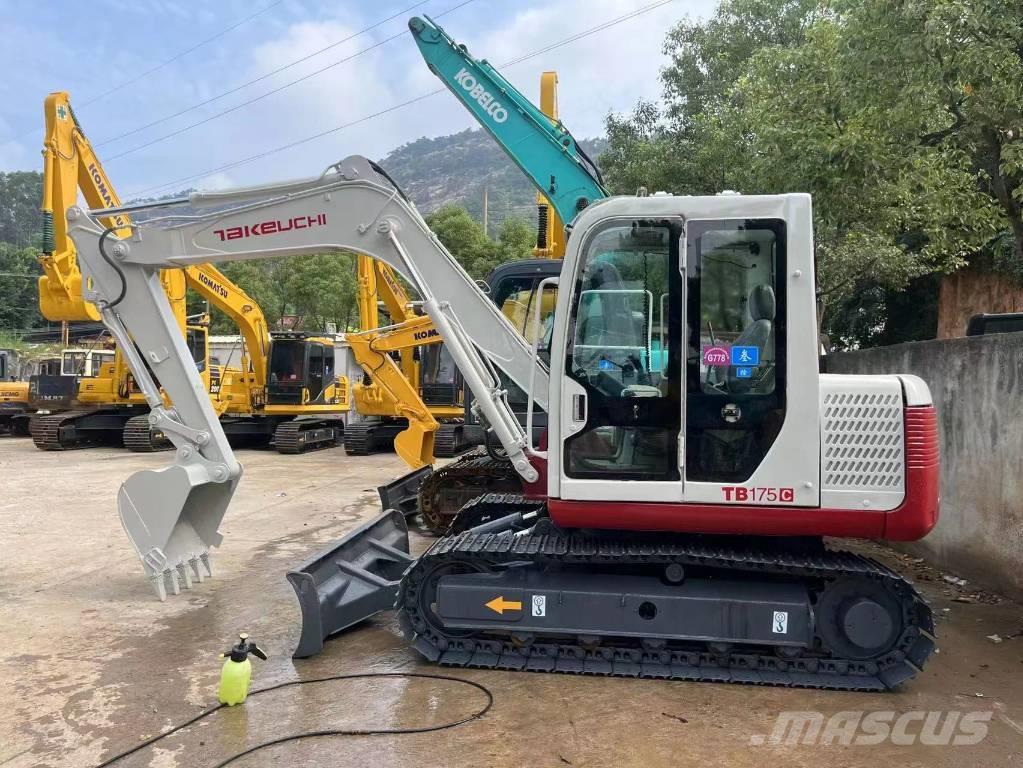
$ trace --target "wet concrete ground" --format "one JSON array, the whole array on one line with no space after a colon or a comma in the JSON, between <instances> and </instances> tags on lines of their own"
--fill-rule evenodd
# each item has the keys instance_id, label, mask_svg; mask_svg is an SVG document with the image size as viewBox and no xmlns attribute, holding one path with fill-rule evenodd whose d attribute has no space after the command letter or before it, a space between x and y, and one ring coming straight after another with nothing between
<instances>
[{"instance_id":1,"label":"wet concrete ground","mask_svg":"<svg viewBox=\"0 0 1023 768\"><path fill-rule=\"evenodd\" d=\"M167 457L104 449L42 454L28 440L0 439L0 762L3 768L92 766L215 703L221 653L245 630L272 654L268 662L255 661L255 687L340 673L406 671L448 674L482 683L494 693L495 705L483 720L432 734L314 739L268 749L238 761L236 766L557 766L1013 766L1023 766L1023 635L1021 606L950 585L924 565L876 547L874 553L915 578L936 609L940 649L921 675L897 694L875 695L659 681L439 669L422 663L403 643L394 622L384 617L329 643L321 656L296 663L289 658L298 636L298 609L284 572L378 511L375 487L406 470L393 454L348 459L340 449L297 457L250 451L239 453L247 471L224 525L225 543L214 559L215 579L161 604L150 593L114 510L115 488L133 470L164 465ZM413 728L460 718L482 707L485 697L471 688L441 681L380 678L293 687L250 699L119 763L124 766L208 767L258 742L316 728ZM796 710L832 714L862 711L992 713L985 738L974 746L882 745L754 745L757 736L770 736L779 712ZM914 720L907 733L918 734L922 724Z\"/></svg>"}]
</instances>

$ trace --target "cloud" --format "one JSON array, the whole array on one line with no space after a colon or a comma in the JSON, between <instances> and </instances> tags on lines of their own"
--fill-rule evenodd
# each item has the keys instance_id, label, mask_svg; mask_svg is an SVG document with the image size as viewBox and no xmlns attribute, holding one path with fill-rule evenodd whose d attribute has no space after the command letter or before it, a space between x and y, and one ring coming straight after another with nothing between
<instances>
[{"instance_id":1,"label":"cloud","mask_svg":"<svg viewBox=\"0 0 1023 768\"><path fill-rule=\"evenodd\" d=\"M665 61L661 48L665 33L681 16L678 4L671 3L513 66L502 69L502 74L531 100L538 101L539 77L544 70L558 71L560 117L579 139L603 134L604 119L608 112L628 110L640 98L657 98L661 91L659 72ZM492 29L469 45L473 53L499 65L641 8L650 3L633 0L561 0L522 11L499 29ZM696 14L708 12L716 3L711 0L689 2L687 10Z\"/></svg>"},{"instance_id":2,"label":"cloud","mask_svg":"<svg viewBox=\"0 0 1023 768\"><path fill-rule=\"evenodd\" d=\"M219 172L204 177L197 182L194 186L199 189L206 190L215 190L228 189L238 185L229 173Z\"/></svg>"},{"instance_id":3,"label":"cloud","mask_svg":"<svg viewBox=\"0 0 1023 768\"><path fill-rule=\"evenodd\" d=\"M205 175L163 191L175 191L194 185L246 184L318 173L326 165L353 153L379 158L397 146L420 137L442 135L477 125L466 110L446 92L221 173L210 170L361 119L442 87L426 67L401 18L397 19L245 90L119 142L98 147L100 158L109 157L232 107L398 34L397 38L261 100L105 165L122 195L193 174ZM410 3L396 0L326 10L318 3L300 5L291 0L256 23L152 74L127 91L85 109L84 123L94 144L202 100L345 38ZM685 12L703 16L711 11L714 0L690 0L689 4L673 3L501 71L528 98L536 100L540 72L551 69L559 72L561 117L579 138L599 135L607 112L629 110L638 98L656 98L660 92L661 45L668 28ZM500 65L648 4L653 0L533 0L511 3L500 0L478 0L438 21L476 56ZM128 53L115 29L106 30L92 43L96 50L119 50L113 74L99 75L95 59L80 36L46 40L46 47L67 51L65 68L82 61L76 80L94 85L71 97L80 104L111 81L157 63L171 47L154 22L154 36L140 35ZM39 166L29 137L20 138L0 126L0 168ZM167 35L180 28L180 5L171 0L145 0L164 15ZM245 3L218 10L218 18L202 17L203 30L213 31L244 14ZM433 0L417 10L435 16L455 4L455 0ZM45 91L41 86L31 102L34 115ZM28 88L12 82L7 88Z\"/></svg>"}]
</instances>

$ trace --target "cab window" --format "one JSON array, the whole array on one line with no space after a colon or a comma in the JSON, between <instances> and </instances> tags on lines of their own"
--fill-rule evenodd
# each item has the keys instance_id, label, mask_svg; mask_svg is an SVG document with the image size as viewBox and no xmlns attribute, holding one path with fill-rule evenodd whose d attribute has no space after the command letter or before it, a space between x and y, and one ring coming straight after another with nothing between
<instances>
[{"instance_id":1,"label":"cab window","mask_svg":"<svg viewBox=\"0 0 1023 768\"><path fill-rule=\"evenodd\" d=\"M680 221L628 220L604 226L589 238L575 279L565 373L584 387L587 400L585 429L565 440L565 471L569 477L641 480L680 480L677 449L681 422L680 360L678 350L683 326L679 246L683 228Z\"/></svg>"}]
</instances>

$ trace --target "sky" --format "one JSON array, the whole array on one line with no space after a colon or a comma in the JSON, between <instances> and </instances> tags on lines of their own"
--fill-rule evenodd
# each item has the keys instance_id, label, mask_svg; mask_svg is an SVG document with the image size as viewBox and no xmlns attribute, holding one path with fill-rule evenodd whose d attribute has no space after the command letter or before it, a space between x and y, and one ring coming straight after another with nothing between
<instances>
[{"instance_id":1,"label":"sky","mask_svg":"<svg viewBox=\"0 0 1023 768\"><path fill-rule=\"evenodd\" d=\"M211 189L313 175L351 153L380 159L392 149L417 138L445 135L477 125L448 91L375 116L379 112L442 87L426 66L406 28L412 15L430 15L473 54L500 67L503 75L528 97L537 100L541 71L558 71L560 116L578 139L601 135L606 114L629 111L638 99L656 99L660 94L659 71L667 63L660 47L668 28L681 17L707 17L717 0L677 0L510 66L501 65L652 4L655 0L199 0L0 0L0 23L5 43L0 53L0 137L0 170L41 170L42 104L49 91L68 90L75 113L123 200L193 188Z\"/></svg>"}]
</instances>

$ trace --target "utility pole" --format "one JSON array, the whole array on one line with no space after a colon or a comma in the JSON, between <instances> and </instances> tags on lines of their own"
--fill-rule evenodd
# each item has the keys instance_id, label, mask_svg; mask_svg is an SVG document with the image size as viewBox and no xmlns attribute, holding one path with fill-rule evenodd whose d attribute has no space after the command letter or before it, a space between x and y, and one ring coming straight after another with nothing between
<instances>
[{"instance_id":1,"label":"utility pole","mask_svg":"<svg viewBox=\"0 0 1023 768\"><path fill-rule=\"evenodd\" d=\"M482 223L484 235L488 235L488 186L484 185L483 189L482 208Z\"/></svg>"}]
</instances>

